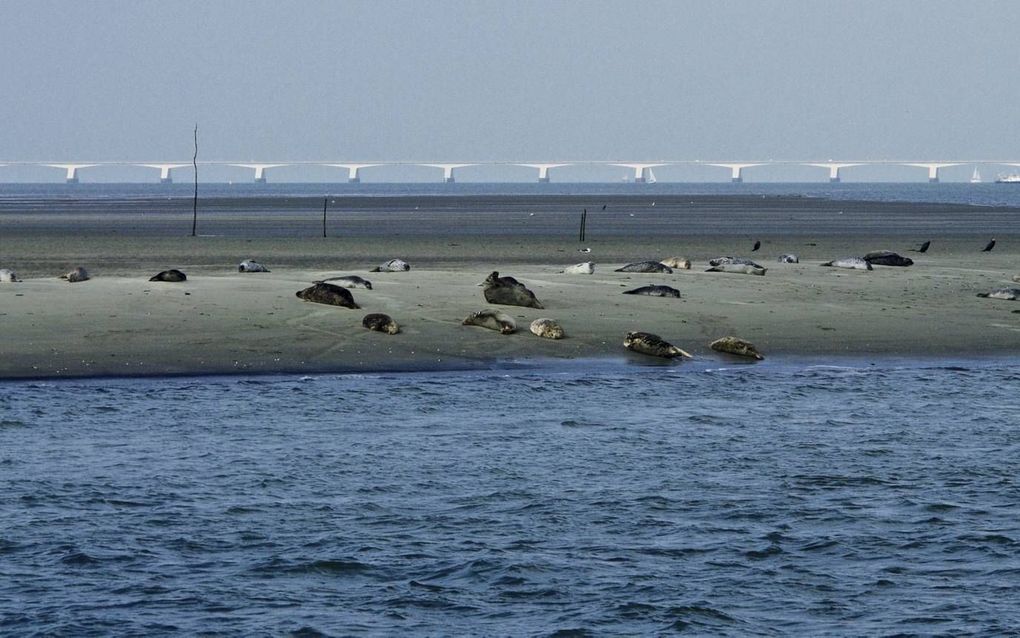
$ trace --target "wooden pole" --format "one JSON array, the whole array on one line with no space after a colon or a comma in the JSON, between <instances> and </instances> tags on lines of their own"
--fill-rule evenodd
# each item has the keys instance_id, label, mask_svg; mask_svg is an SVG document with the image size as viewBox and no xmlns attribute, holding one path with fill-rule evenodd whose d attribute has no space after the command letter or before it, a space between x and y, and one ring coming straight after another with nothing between
<instances>
[{"instance_id":1,"label":"wooden pole","mask_svg":"<svg viewBox=\"0 0 1020 638\"><path fill-rule=\"evenodd\" d=\"M197 157L198 150L197 137L198 126L196 122L194 130L194 153L193 157L194 179L193 215L193 222L191 236L195 238L197 229L197 212L198 190Z\"/></svg>"},{"instance_id":2,"label":"wooden pole","mask_svg":"<svg viewBox=\"0 0 1020 638\"><path fill-rule=\"evenodd\" d=\"M327 222L327 211L328 195L324 198L323 207L322 224L322 228L323 238L327 237L326 220Z\"/></svg>"}]
</instances>

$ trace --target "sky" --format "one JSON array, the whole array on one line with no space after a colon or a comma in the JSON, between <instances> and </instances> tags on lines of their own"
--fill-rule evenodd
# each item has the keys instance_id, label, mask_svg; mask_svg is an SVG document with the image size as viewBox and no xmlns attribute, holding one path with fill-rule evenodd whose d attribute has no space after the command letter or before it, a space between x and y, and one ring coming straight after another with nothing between
<instances>
[{"instance_id":1,"label":"sky","mask_svg":"<svg viewBox=\"0 0 1020 638\"><path fill-rule=\"evenodd\" d=\"M1020 159L1020 82L1016 74L1020 13L1013 2L951 1L573 1L184 1L69 2L3 0L0 11L0 161L190 161L195 123L203 160L310 161L478 161L633 160Z\"/></svg>"}]
</instances>

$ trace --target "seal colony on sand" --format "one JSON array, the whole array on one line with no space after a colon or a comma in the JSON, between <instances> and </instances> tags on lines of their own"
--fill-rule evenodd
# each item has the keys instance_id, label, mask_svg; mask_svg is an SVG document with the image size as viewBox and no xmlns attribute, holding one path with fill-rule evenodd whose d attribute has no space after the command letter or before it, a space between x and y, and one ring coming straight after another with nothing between
<instances>
[{"instance_id":1,"label":"seal colony on sand","mask_svg":"<svg viewBox=\"0 0 1020 638\"><path fill-rule=\"evenodd\" d=\"M1002 288L986 293L977 293L978 297L1008 300L1020 300L1020 288Z\"/></svg>"},{"instance_id":2,"label":"seal colony on sand","mask_svg":"<svg viewBox=\"0 0 1020 638\"><path fill-rule=\"evenodd\" d=\"M396 259L392 259L379 266L374 267L370 272L405 272L410 270L410 265L406 262L398 258Z\"/></svg>"},{"instance_id":3,"label":"seal colony on sand","mask_svg":"<svg viewBox=\"0 0 1020 638\"><path fill-rule=\"evenodd\" d=\"M344 287L353 289L358 288L362 288L370 290L373 288L371 282L359 276L354 275L342 276L327 278L313 283L337 282L336 284Z\"/></svg>"},{"instance_id":4,"label":"seal colony on sand","mask_svg":"<svg viewBox=\"0 0 1020 638\"><path fill-rule=\"evenodd\" d=\"M310 302L344 307L352 309L359 309L360 307L355 302L352 295L347 289L328 283L318 283L295 293L297 297Z\"/></svg>"},{"instance_id":5,"label":"seal colony on sand","mask_svg":"<svg viewBox=\"0 0 1020 638\"><path fill-rule=\"evenodd\" d=\"M681 294L677 289L664 285L649 285L622 292L622 294L651 296L658 297L667 297L680 298Z\"/></svg>"},{"instance_id":6,"label":"seal colony on sand","mask_svg":"<svg viewBox=\"0 0 1020 638\"><path fill-rule=\"evenodd\" d=\"M865 270L873 270L871 263L864 259L859 257L848 257L834 260L820 264L821 266Z\"/></svg>"},{"instance_id":7,"label":"seal colony on sand","mask_svg":"<svg viewBox=\"0 0 1020 638\"><path fill-rule=\"evenodd\" d=\"M653 261L645 261L628 264L614 271L617 272L659 273L672 274L674 269L659 262Z\"/></svg>"},{"instance_id":8,"label":"seal colony on sand","mask_svg":"<svg viewBox=\"0 0 1020 638\"><path fill-rule=\"evenodd\" d=\"M85 281L91 278L88 273L83 267L80 266L75 268L66 274L60 276L60 279L64 279L71 283Z\"/></svg>"},{"instance_id":9,"label":"seal colony on sand","mask_svg":"<svg viewBox=\"0 0 1020 638\"><path fill-rule=\"evenodd\" d=\"M271 271L268 268L261 264L253 260L248 259L242 261L238 266L238 272L243 273L261 273L263 272L267 273Z\"/></svg>"},{"instance_id":10,"label":"seal colony on sand","mask_svg":"<svg viewBox=\"0 0 1020 638\"><path fill-rule=\"evenodd\" d=\"M510 334L516 331L516 324L513 318L501 311L485 309L473 313L463 320L462 325L477 326L498 331L502 334Z\"/></svg>"},{"instance_id":11,"label":"seal colony on sand","mask_svg":"<svg viewBox=\"0 0 1020 638\"><path fill-rule=\"evenodd\" d=\"M588 261L566 267L562 272L566 274L594 274L595 266L594 262Z\"/></svg>"},{"instance_id":12,"label":"seal colony on sand","mask_svg":"<svg viewBox=\"0 0 1020 638\"><path fill-rule=\"evenodd\" d=\"M628 349L642 354L667 358L684 357L693 358L690 354L666 341L659 336L651 333L641 332L629 332L624 340L623 345Z\"/></svg>"},{"instance_id":13,"label":"seal colony on sand","mask_svg":"<svg viewBox=\"0 0 1020 638\"><path fill-rule=\"evenodd\" d=\"M710 344L710 348L716 351L727 353L740 356L749 357L759 360L763 360L764 356L758 351L752 343L734 336L728 336L715 340Z\"/></svg>"},{"instance_id":14,"label":"seal colony on sand","mask_svg":"<svg viewBox=\"0 0 1020 638\"><path fill-rule=\"evenodd\" d=\"M910 267L914 262L909 258L904 257L892 251L883 250L881 251L875 251L867 253L864 257L865 260L874 265L902 267Z\"/></svg>"},{"instance_id":15,"label":"seal colony on sand","mask_svg":"<svg viewBox=\"0 0 1020 638\"><path fill-rule=\"evenodd\" d=\"M690 270L692 266L691 260L685 257L671 257L661 261L662 264L670 268L675 269Z\"/></svg>"},{"instance_id":16,"label":"seal colony on sand","mask_svg":"<svg viewBox=\"0 0 1020 638\"><path fill-rule=\"evenodd\" d=\"M388 315L381 313L371 313L362 318L362 326L373 331L381 332L392 335L397 334L400 330L399 325Z\"/></svg>"},{"instance_id":17,"label":"seal colony on sand","mask_svg":"<svg viewBox=\"0 0 1020 638\"><path fill-rule=\"evenodd\" d=\"M175 269L169 269L171 270L166 270L159 273L149 279L150 282L181 282L186 281L187 277L182 271Z\"/></svg>"},{"instance_id":18,"label":"seal colony on sand","mask_svg":"<svg viewBox=\"0 0 1020 638\"><path fill-rule=\"evenodd\" d=\"M565 336L563 328L555 320L547 318L539 318L530 323L530 331L537 336L550 339L561 339Z\"/></svg>"},{"instance_id":19,"label":"seal colony on sand","mask_svg":"<svg viewBox=\"0 0 1020 638\"><path fill-rule=\"evenodd\" d=\"M21 281L18 277L15 271L8 269L0 269L0 283L8 283L19 282Z\"/></svg>"},{"instance_id":20,"label":"seal colony on sand","mask_svg":"<svg viewBox=\"0 0 1020 638\"><path fill-rule=\"evenodd\" d=\"M493 271L483 283L484 287L483 294L486 301L495 304L528 307L539 309L544 309L543 305L538 301L533 292L514 278L508 276L500 277L498 271Z\"/></svg>"}]
</instances>

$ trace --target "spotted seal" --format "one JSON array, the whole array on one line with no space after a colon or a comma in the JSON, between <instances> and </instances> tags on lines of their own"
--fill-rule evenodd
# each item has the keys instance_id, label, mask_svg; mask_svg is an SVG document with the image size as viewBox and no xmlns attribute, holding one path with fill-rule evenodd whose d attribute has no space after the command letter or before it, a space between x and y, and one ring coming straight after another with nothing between
<instances>
[{"instance_id":1,"label":"spotted seal","mask_svg":"<svg viewBox=\"0 0 1020 638\"><path fill-rule=\"evenodd\" d=\"M902 267L908 267L914 264L912 259L900 255L892 251L884 250L870 252L864 255L863 259L874 265Z\"/></svg>"},{"instance_id":2,"label":"spotted seal","mask_svg":"<svg viewBox=\"0 0 1020 638\"><path fill-rule=\"evenodd\" d=\"M762 276L767 272L767 268L761 266L753 263L723 262L706 269L706 272L717 272L743 274Z\"/></svg>"},{"instance_id":3,"label":"spotted seal","mask_svg":"<svg viewBox=\"0 0 1020 638\"><path fill-rule=\"evenodd\" d=\"M400 259L392 259L372 269L370 272L405 272L410 270L410 265L406 262Z\"/></svg>"},{"instance_id":4,"label":"spotted seal","mask_svg":"<svg viewBox=\"0 0 1020 638\"><path fill-rule=\"evenodd\" d=\"M595 266L594 262L588 261L566 267L562 272L566 274L594 274Z\"/></svg>"},{"instance_id":5,"label":"spotted seal","mask_svg":"<svg viewBox=\"0 0 1020 638\"><path fill-rule=\"evenodd\" d=\"M623 345L629 350L643 354L667 358L684 357L693 358L690 354L666 341L659 336L654 334L643 332L629 332L624 340Z\"/></svg>"},{"instance_id":6,"label":"spotted seal","mask_svg":"<svg viewBox=\"0 0 1020 638\"><path fill-rule=\"evenodd\" d=\"M990 292L984 293L977 293L978 297L1008 300L1020 300L1020 288L1000 288Z\"/></svg>"},{"instance_id":7,"label":"spotted seal","mask_svg":"<svg viewBox=\"0 0 1020 638\"><path fill-rule=\"evenodd\" d=\"M0 269L0 283L9 283L18 282L22 281L18 277L16 272L12 270L4 268L5 269Z\"/></svg>"},{"instance_id":8,"label":"spotted seal","mask_svg":"<svg viewBox=\"0 0 1020 638\"><path fill-rule=\"evenodd\" d=\"M361 307L356 304L351 293L347 289L328 283L317 283L309 287L295 293L297 297L310 302L344 307L352 309L358 309Z\"/></svg>"},{"instance_id":9,"label":"spotted seal","mask_svg":"<svg viewBox=\"0 0 1020 638\"><path fill-rule=\"evenodd\" d=\"M622 294L651 296L658 297L667 297L680 298L681 294L677 289L664 285L649 285L622 292Z\"/></svg>"},{"instance_id":10,"label":"spotted seal","mask_svg":"<svg viewBox=\"0 0 1020 638\"><path fill-rule=\"evenodd\" d=\"M381 313L371 313L362 318L362 326L373 331L381 332L392 335L397 334L400 330L399 325L388 315Z\"/></svg>"},{"instance_id":11,"label":"spotted seal","mask_svg":"<svg viewBox=\"0 0 1020 638\"><path fill-rule=\"evenodd\" d=\"M537 336L550 339L561 339L565 336L564 331L560 324L553 319L545 318L539 318L530 323L530 331Z\"/></svg>"},{"instance_id":12,"label":"spotted seal","mask_svg":"<svg viewBox=\"0 0 1020 638\"><path fill-rule=\"evenodd\" d=\"M615 270L615 272L659 273L673 274L672 268L656 261L644 261L628 264Z\"/></svg>"},{"instance_id":13,"label":"spotted seal","mask_svg":"<svg viewBox=\"0 0 1020 638\"><path fill-rule=\"evenodd\" d=\"M752 343L734 336L728 336L715 340L710 344L710 348L716 351L727 353L740 356L749 357L759 360L763 360L764 356L758 351Z\"/></svg>"},{"instance_id":14,"label":"spotted seal","mask_svg":"<svg viewBox=\"0 0 1020 638\"><path fill-rule=\"evenodd\" d=\"M799 259L797 255L793 254L784 254L779 257L778 262L781 263L791 264L792 263L799 263Z\"/></svg>"},{"instance_id":15,"label":"spotted seal","mask_svg":"<svg viewBox=\"0 0 1020 638\"><path fill-rule=\"evenodd\" d=\"M510 334L516 331L516 324L513 318L503 312L496 310L485 309L473 313L463 320L462 325L477 326L498 331L502 334Z\"/></svg>"},{"instance_id":16,"label":"spotted seal","mask_svg":"<svg viewBox=\"0 0 1020 638\"><path fill-rule=\"evenodd\" d=\"M149 279L150 282L181 282L186 281L187 277L182 271L175 269L169 269L171 270L166 270L159 273Z\"/></svg>"},{"instance_id":17,"label":"spotted seal","mask_svg":"<svg viewBox=\"0 0 1020 638\"><path fill-rule=\"evenodd\" d=\"M690 259L685 257L671 257L661 261L662 264L673 269L690 270L692 266L692 263Z\"/></svg>"},{"instance_id":18,"label":"spotted seal","mask_svg":"<svg viewBox=\"0 0 1020 638\"><path fill-rule=\"evenodd\" d=\"M316 283L335 282L336 284L350 289L361 288L372 290L373 287L371 282L359 276L353 275L341 276L328 278L314 282Z\"/></svg>"},{"instance_id":19,"label":"spotted seal","mask_svg":"<svg viewBox=\"0 0 1020 638\"><path fill-rule=\"evenodd\" d=\"M267 273L271 271L268 268L261 264L251 259L245 259L238 266L238 272L243 273Z\"/></svg>"},{"instance_id":20,"label":"spotted seal","mask_svg":"<svg viewBox=\"0 0 1020 638\"><path fill-rule=\"evenodd\" d=\"M848 269L873 270L872 264L866 260L860 257L847 257L827 262L821 264L821 266L844 268Z\"/></svg>"},{"instance_id":21,"label":"spotted seal","mask_svg":"<svg viewBox=\"0 0 1020 638\"><path fill-rule=\"evenodd\" d=\"M539 309L544 309L543 305L538 301L533 292L513 277L508 276L500 277L498 271L493 271L483 283L484 288L483 293L486 301L495 304L528 307Z\"/></svg>"},{"instance_id":22,"label":"spotted seal","mask_svg":"<svg viewBox=\"0 0 1020 638\"><path fill-rule=\"evenodd\" d=\"M710 266L715 267L722 265L734 264L737 265L747 265L759 268L763 267L752 260L747 258L726 256L724 257L711 258L708 262Z\"/></svg>"},{"instance_id":23,"label":"spotted seal","mask_svg":"<svg viewBox=\"0 0 1020 638\"><path fill-rule=\"evenodd\" d=\"M1012 277L1012 281L1015 282L1020 282L1020 275L1015 275Z\"/></svg>"},{"instance_id":24,"label":"spotted seal","mask_svg":"<svg viewBox=\"0 0 1020 638\"><path fill-rule=\"evenodd\" d=\"M66 274L60 276L60 279L66 280L71 283L85 281L90 279L90 276L84 267L80 266L76 267Z\"/></svg>"}]
</instances>

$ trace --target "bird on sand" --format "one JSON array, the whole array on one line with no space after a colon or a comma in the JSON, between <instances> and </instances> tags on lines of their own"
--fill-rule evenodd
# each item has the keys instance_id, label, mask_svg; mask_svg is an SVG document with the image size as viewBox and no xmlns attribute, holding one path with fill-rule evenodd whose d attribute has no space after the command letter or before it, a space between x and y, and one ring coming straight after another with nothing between
<instances>
[{"instance_id":1,"label":"bird on sand","mask_svg":"<svg viewBox=\"0 0 1020 638\"><path fill-rule=\"evenodd\" d=\"M993 237L988 243L982 250L982 252L990 252L994 247L996 243L996 241Z\"/></svg>"},{"instance_id":2,"label":"bird on sand","mask_svg":"<svg viewBox=\"0 0 1020 638\"><path fill-rule=\"evenodd\" d=\"M756 240L752 249L751 252L754 252L760 249L761 244L760 240Z\"/></svg>"},{"instance_id":3,"label":"bird on sand","mask_svg":"<svg viewBox=\"0 0 1020 638\"><path fill-rule=\"evenodd\" d=\"M932 241L928 240L923 242L919 248L915 250L916 249L910 249L914 252L925 253L928 249Z\"/></svg>"}]
</instances>

